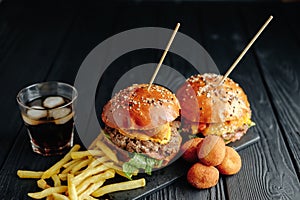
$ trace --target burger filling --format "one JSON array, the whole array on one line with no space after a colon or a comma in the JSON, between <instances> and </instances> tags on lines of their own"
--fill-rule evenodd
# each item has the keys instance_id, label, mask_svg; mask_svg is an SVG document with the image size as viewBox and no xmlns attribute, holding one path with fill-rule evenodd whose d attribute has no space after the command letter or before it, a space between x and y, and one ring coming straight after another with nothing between
<instances>
[{"instance_id":1,"label":"burger filling","mask_svg":"<svg viewBox=\"0 0 300 200\"><path fill-rule=\"evenodd\" d=\"M248 115L245 115L245 116L237 120L228 121L221 123L212 123L204 130L202 132L204 136L212 134L218 135L222 137L223 137L226 142L233 142L240 139L247 131L249 127L253 126L253 123Z\"/></svg>"},{"instance_id":2,"label":"burger filling","mask_svg":"<svg viewBox=\"0 0 300 200\"><path fill-rule=\"evenodd\" d=\"M154 129L146 130L126 130L118 129L119 133L132 139L136 139L146 141L151 140L149 141L156 142L162 144L166 144L170 141L171 137L171 128L170 123L166 123L166 124L160 126Z\"/></svg>"},{"instance_id":3,"label":"burger filling","mask_svg":"<svg viewBox=\"0 0 300 200\"><path fill-rule=\"evenodd\" d=\"M201 123L194 123L188 122L188 127L184 129L187 132L189 132L193 134L201 133L205 136L210 135L218 135L222 137L227 143L232 142L233 142L240 139L247 131L250 127L254 125L254 121L253 123L250 118L250 114L248 114L243 117L238 119L239 120L233 120L220 123L209 123L205 124Z\"/></svg>"},{"instance_id":4,"label":"burger filling","mask_svg":"<svg viewBox=\"0 0 300 200\"><path fill-rule=\"evenodd\" d=\"M181 123L176 121L170 123L164 128L162 128L158 135L152 137L142 132L144 131L131 133L125 132L105 126L105 132L109 135L112 142L117 146L132 153L141 153L153 158L160 160L164 160L168 162L172 158L167 158L175 154L179 151L182 138L181 137L178 131L180 124ZM139 134L143 135L140 137L133 137ZM156 139L160 137L163 139ZM167 132L163 132L164 129Z\"/></svg>"}]
</instances>

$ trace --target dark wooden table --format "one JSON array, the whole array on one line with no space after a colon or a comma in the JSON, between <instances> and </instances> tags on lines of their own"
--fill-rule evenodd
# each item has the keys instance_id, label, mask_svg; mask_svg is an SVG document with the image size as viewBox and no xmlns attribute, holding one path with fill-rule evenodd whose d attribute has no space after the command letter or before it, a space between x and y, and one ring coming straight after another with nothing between
<instances>
[{"instance_id":1,"label":"dark wooden table","mask_svg":"<svg viewBox=\"0 0 300 200\"><path fill-rule=\"evenodd\" d=\"M209 53L219 68L221 73L225 73L227 69L263 23L272 14L274 19L266 30L232 73L230 77L240 84L247 94L250 102L256 126L250 129L260 135L260 141L240 151L244 166L237 175L226 177L222 176L216 187L199 191L189 186L183 177L166 187L146 197L147 199L300 199L300 89L300 3L287 4L275 3L183 3L179 1L158 3L131 2L107 3L100 1L21 1L7 0L0 3L0 81L1 85L0 146L0 199L29 199L26 194L31 191L39 191L34 180L20 180L16 174L17 169L43 170L59 160L60 156L47 158L34 154L31 150L29 139L20 116L15 97L20 89L30 84L50 80L57 80L73 84L78 70L84 59L93 48L107 38L122 31L135 28L153 26L173 29L176 23L181 22L180 31L198 41ZM162 52L158 50L151 59L145 53L128 56L128 63L141 64L145 61L157 62ZM167 56L165 64L172 66L172 56Z\"/></svg>"}]
</instances>

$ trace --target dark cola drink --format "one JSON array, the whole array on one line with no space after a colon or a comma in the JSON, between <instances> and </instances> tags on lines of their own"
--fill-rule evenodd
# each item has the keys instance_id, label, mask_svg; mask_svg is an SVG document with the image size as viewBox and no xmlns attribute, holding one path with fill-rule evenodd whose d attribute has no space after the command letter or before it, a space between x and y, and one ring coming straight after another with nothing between
<instances>
[{"instance_id":1,"label":"dark cola drink","mask_svg":"<svg viewBox=\"0 0 300 200\"><path fill-rule=\"evenodd\" d=\"M39 153L43 155L53 155L62 154L72 146L73 140L74 115L73 106L70 99L60 96L48 96L46 97L41 97L27 103L26 104L27 108L26 112L22 112L22 117L28 130L28 131L34 151Z\"/></svg>"}]
</instances>

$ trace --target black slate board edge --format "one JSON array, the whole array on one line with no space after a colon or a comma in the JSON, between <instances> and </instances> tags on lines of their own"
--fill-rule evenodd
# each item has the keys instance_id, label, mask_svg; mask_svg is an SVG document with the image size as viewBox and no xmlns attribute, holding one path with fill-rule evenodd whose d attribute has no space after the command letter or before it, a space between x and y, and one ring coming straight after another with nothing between
<instances>
[{"instance_id":1,"label":"black slate board edge","mask_svg":"<svg viewBox=\"0 0 300 200\"><path fill-rule=\"evenodd\" d=\"M186 174L190 166L189 164L185 162L182 158L180 158L174 162L170 165L162 169L153 172L152 176L146 175L135 178L133 179L136 179L144 177L146 180L146 185L145 187L132 190L116 192L108 194L109 198L110 199L131 199L135 200L149 195L152 193L156 192L158 190L162 189L171 184L178 179Z\"/></svg>"},{"instance_id":2,"label":"black slate board edge","mask_svg":"<svg viewBox=\"0 0 300 200\"><path fill-rule=\"evenodd\" d=\"M258 133L253 131L249 130L240 140L229 144L227 145L233 148L237 151L239 151L243 149L244 149L250 145L255 143L259 141L260 139L260 137Z\"/></svg>"},{"instance_id":3,"label":"black slate board edge","mask_svg":"<svg viewBox=\"0 0 300 200\"><path fill-rule=\"evenodd\" d=\"M146 180L146 186L142 188L126 191L115 192L108 195L110 199L122 199L126 200L129 199L136 200L147 196L153 193L166 187L174 182L186 174L190 166L189 164L185 162L182 158L180 158L174 162L170 165L164 168L154 172L151 176L145 175L144 177ZM229 144L227 145L233 147L237 152L259 141L260 137L258 133L251 130L248 130L247 134L246 134L238 141Z\"/></svg>"}]
</instances>

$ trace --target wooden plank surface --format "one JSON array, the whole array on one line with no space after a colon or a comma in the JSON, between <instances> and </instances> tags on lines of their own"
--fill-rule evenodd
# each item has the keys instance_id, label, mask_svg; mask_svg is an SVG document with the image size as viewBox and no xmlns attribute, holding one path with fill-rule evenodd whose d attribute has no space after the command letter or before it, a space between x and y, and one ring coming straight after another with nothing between
<instances>
[{"instance_id":1,"label":"wooden plank surface","mask_svg":"<svg viewBox=\"0 0 300 200\"><path fill-rule=\"evenodd\" d=\"M229 4L163 4L159 6L149 3L104 5L96 1L82 2L75 2L72 8L66 4L58 6L54 17L51 11L42 9L45 5L30 5L24 10L14 13L23 17L12 24L19 30L6 41L4 37L9 36L11 31L16 30L4 24L0 24L0 43L5 45L6 50L0 50L0 71L0 80L11 85L6 91L7 96L0 96L0 101L4 103L3 112L12 113L9 118L1 122L1 144L4 148L0 155L0 163L4 162L0 171L0 199L29 199L25 193L38 190L34 181L17 179L16 170L21 168L26 169L44 170L61 157L44 158L32 153L26 133L22 125L16 104L11 103L14 99L17 91L25 84L37 81L50 80L59 80L70 83L74 82L78 68L85 57L97 44L116 33L131 28L147 26L155 26L173 28L175 22L180 21L182 24L181 31L192 37L203 45L220 68L220 72L224 73L268 15L267 11L278 12L278 6L263 8L259 6L246 7ZM299 95L299 68L290 65L299 65L299 61L294 50L299 51L299 45L293 42L292 37L280 30L282 27L287 28L284 21L272 25L276 32L274 37L282 41L281 34L286 36L277 48L272 42L273 32L267 32L263 34L259 42L249 52L230 76L242 86L248 95L253 113L253 118L257 125L251 129L260 134L261 138L260 142L240 151L243 161L243 167L240 173L231 177L222 176L217 186L207 190L197 190L191 187L183 177L171 185L150 195L144 199L271 199L283 198L299 199L299 158L299 121L299 110L297 106ZM135 65L158 58L162 55L160 51L141 51L126 55L114 64L122 66L122 61L129 65ZM283 76L280 72L285 58L278 56L285 46L290 47L288 61ZM169 55L165 63L171 66L180 63L174 55ZM6 14L0 13L0 23L5 18ZM292 98L286 101L286 93L291 94ZM31 70L30 77L23 76ZM55 8L55 3L46 5ZM139 55L136 61L134 55ZM10 134L3 138L6 132ZM80 142L77 136L75 142ZM22 62L23 68L18 65ZM274 54L279 57L274 59ZM21 31L22 35L17 34Z\"/></svg>"},{"instance_id":2,"label":"wooden plank surface","mask_svg":"<svg viewBox=\"0 0 300 200\"><path fill-rule=\"evenodd\" d=\"M36 181L31 179L19 179L16 173L18 169L43 171L47 169L51 166L61 158L61 156L50 157L46 159L43 157L32 152L31 145L29 141L29 138L25 136L26 131L24 126L17 137L10 153L8 157L3 165L3 167L0 171L0 190L2 191L0 194L0 199L32 199L27 196L27 192L31 192L40 191L36 184Z\"/></svg>"},{"instance_id":3,"label":"wooden plank surface","mask_svg":"<svg viewBox=\"0 0 300 200\"><path fill-rule=\"evenodd\" d=\"M40 3L36 2L32 4L29 2L20 8L20 13L17 17L12 16L14 20L7 20L3 33L12 31L17 33L9 34L1 34L0 41L8 41L8 43L3 45L4 49L0 50L6 54L1 58L0 69L1 69L0 78L2 82L6 87L2 87L2 94L6 94L0 96L1 107L3 108L2 113L6 113L8 117L2 117L0 124L1 126L1 141L0 145L3 149L0 153L0 163L2 163L10 149L20 129L23 125L15 99L18 91L24 87L36 82L40 82L45 80L55 58L67 28L70 22L70 11L67 10L67 5L63 4L57 5L53 2ZM16 3L11 6L7 5L7 17L14 13L20 4ZM55 15L52 14L55 9Z\"/></svg>"},{"instance_id":4,"label":"wooden plank surface","mask_svg":"<svg viewBox=\"0 0 300 200\"><path fill-rule=\"evenodd\" d=\"M117 10L107 7L99 1L82 1L78 3L78 8L74 14L74 18L72 21L72 23L67 35L55 61L48 75L47 80L62 80L65 82L73 84L75 80L78 70L81 64L85 58L90 52L93 48L108 37L114 34L113 29L114 24L114 19L117 15Z\"/></svg>"},{"instance_id":5,"label":"wooden plank surface","mask_svg":"<svg viewBox=\"0 0 300 200\"><path fill-rule=\"evenodd\" d=\"M289 31L291 35L288 36L295 37L296 37L296 40L299 46L300 42L300 33L299 20L299 16L300 4L298 3L289 3L291 4L286 4L281 7L281 13L280 17L284 20L286 24L284 25L287 27L288 33Z\"/></svg>"},{"instance_id":6,"label":"wooden plank surface","mask_svg":"<svg viewBox=\"0 0 300 200\"><path fill-rule=\"evenodd\" d=\"M295 42L299 33L295 32L294 29L287 25L290 23L288 22L280 9L270 11L270 8L261 7L256 10L259 15L253 15L246 11L245 14L245 24L248 24L248 28L251 35L254 31L252 22L256 20L258 21L261 16L266 17L268 13L273 13L274 17L274 21L270 28L270 30L265 33L265 38L263 42L258 42L255 48L256 55L260 64L263 76L267 84L267 91L272 101L272 105L273 107L279 122L279 127L283 133L283 139L287 144L289 150L298 175L298 180L300 177L300 129L299 131L300 123L299 119L300 115L300 109L299 105L300 99L300 88L299 84L300 64L300 56L296 56L300 54L300 47L299 43ZM293 12L293 17L287 19L291 19L291 23L295 22L294 20L300 18L300 13Z\"/></svg>"},{"instance_id":7,"label":"wooden plank surface","mask_svg":"<svg viewBox=\"0 0 300 200\"><path fill-rule=\"evenodd\" d=\"M22 13L24 8L24 4L22 3L17 4L15 3L8 3L6 2L1 4L0 9L0 47L1 45L0 54L0 70L1 68L1 62L6 56L10 51L14 45L14 43L16 40L17 34L20 34L20 31L18 31L18 27L16 23Z\"/></svg>"}]
</instances>

